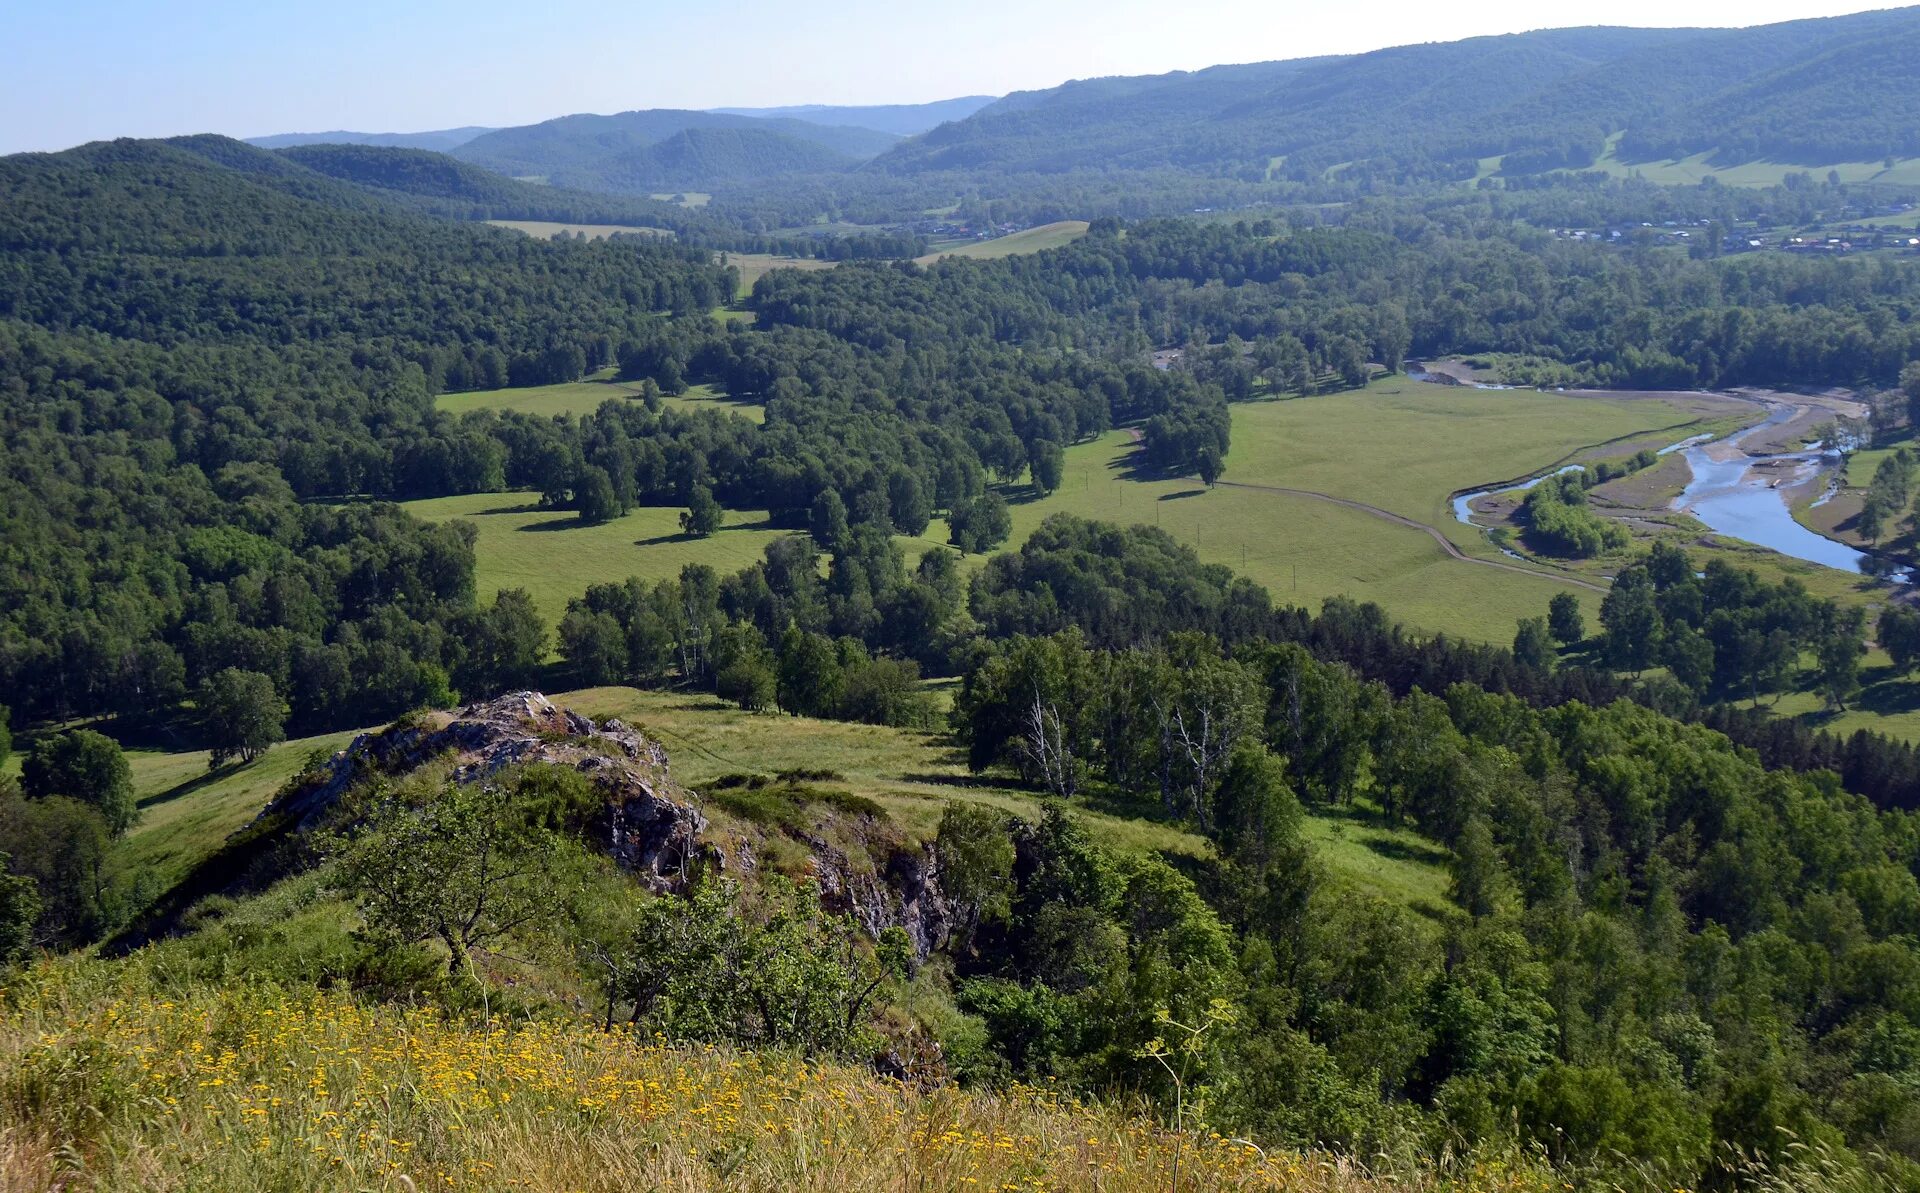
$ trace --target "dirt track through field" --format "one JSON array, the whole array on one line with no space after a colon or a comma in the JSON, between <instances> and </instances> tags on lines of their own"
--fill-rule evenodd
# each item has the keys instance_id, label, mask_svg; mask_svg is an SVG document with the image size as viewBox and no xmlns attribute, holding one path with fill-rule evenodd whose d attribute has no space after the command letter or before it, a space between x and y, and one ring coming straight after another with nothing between
<instances>
[{"instance_id":1,"label":"dirt track through field","mask_svg":"<svg viewBox=\"0 0 1920 1193\"><path fill-rule=\"evenodd\" d=\"M1367 504L1314 491L1258 484L1220 480L1216 484L1242 489L1313 499L1349 508L1406 527L1422 531L1434 540L1450 558L1461 562L1490 567L1579 587L1604 595L1609 590L1604 586L1587 581L1536 569L1467 555L1438 529L1425 523Z\"/></svg>"}]
</instances>

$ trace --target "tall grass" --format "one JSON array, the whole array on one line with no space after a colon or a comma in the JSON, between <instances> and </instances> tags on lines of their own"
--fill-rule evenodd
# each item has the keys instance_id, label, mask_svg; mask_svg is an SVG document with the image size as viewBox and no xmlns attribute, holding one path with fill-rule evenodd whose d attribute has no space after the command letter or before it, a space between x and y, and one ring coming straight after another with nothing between
<instances>
[{"instance_id":1,"label":"tall grass","mask_svg":"<svg viewBox=\"0 0 1920 1193\"><path fill-rule=\"evenodd\" d=\"M1351 1160L1317 1153L1269 1153L1201 1131L1181 1139L1145 1121L1029 1086L991 1094L943 1088L923 1092L852 1067L668 1045L599 1032L586 1022L461 1020L430 1009L369 1005L341 992L198 988L169 996L141 966L72 961L46 964L16 980L0 1007L0 1186L7 1189L284 1190L337 1189L704 1190L1169 1190L1178 1153L1181 1190L1360 1190L1382 1186L1540 1191L1558 1185L1535 1165L1497 1163L1383 1179Z\"/></svg>"}]
</instances>

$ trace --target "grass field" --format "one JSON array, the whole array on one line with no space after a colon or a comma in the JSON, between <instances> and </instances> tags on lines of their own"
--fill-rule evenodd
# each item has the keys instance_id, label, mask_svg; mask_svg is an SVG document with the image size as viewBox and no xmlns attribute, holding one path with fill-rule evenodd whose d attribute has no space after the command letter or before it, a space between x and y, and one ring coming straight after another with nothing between
<instances>
[{"instance_id":1,"label":"grass field","mask_svg":"<svg viewBox=\"0 0 1920 1193\"><path fill-rule=\"evenodd\" d=\"M1709 162L1710 152L1677 159L1646 162L1623 162L1617 155L1618 133L1608 139L1606 151L1588 170L1602 171L1617 177L1640 177L1651 183L1663 185L1693 185L1710 176L1727 185L1762 187L1779 185L1789 173L1807 173L1823 181L1832 170L1846 183L1878 182L1893 185L1920 185L1920 158L1897 159L1890 169L1883 160L1867 162L1842 162L1816 166L1760 161L1720 167Z\"/></svg>"},{"instance_id":2,"label":"grass field","mask_svg":"<svg viewBox=\"0 0 1920 1193\"><path fill-rule=\"evenodd\" d=\"M1541 1193L1564 1186L1539 1159L1475 1158L1471 1170L1422 1160L1392 1164L1324 1150L1265 1149L1189 1127L1176 1134L1147 1118L1134 1098L1084 1104L1048 1083L999 1089L896 1081L861 1065L787 1053L740 1053L714 1046L671 1046L628 1031L602 1030L585 999L571 1014L449 1014L437 1006L401 1006L358 999L348 988L176 980L164 952L115 963L82 958L43 965L12 984L0 1012L0 1065L10 1096L0 1101L0 1185L17 1190L88 1188L154 1190L521 1190L527 1193L622 1193L632 1190L840 1193L845 1190L1079 1190L1122 1193L1186 1190L1331 1193L1475 1191ZM275 892L232 915L265 919L269 932L318 917Z\"/></svg>"},{"instance_id":3,"label":"grass field","mask_svg":"<svg viewBox=\"0 0 1920 1193\"><path fill-rule=\"evenodd\" d=\"M543 417L570 415L577 417L593 413L608 399L638 399L639 387L613 380L609 369L594 377L575 382L543 386L445 394L436 399L437 409L454 415L472 410L512 411ZM687 410L716 409L731 413L757 423L764 420L764 408L754 403L732 401L709 386L692 386L684 394L663 396L665 405Z\"/></svg>"},{"instance_id":4,"label":"grass field","mask_svg":"<svg viewBox=\"0 0 1920 1193\"><path fill-rule=\"evenodd\" d=\"M486 223L496 226L514 229L542 239L550 239L563 233L570 235L584 235L589 239L603 239L618 234L640 234L672 237L673 233L665 229L643 226L562 223L547 221L513 220L490 220Z\"/></svg>"},{"instance_id":5,"label":"grass field","mask_svg":"<svg viewBox=\"0 0 1920 1193\"><path fill-rule=\"evenodd\" d=\"M652 200L664 202L674 202L685 207L693 208L706 206L711 200L711 194L700 192L682 192L678 193L656 193L649 196Z\"/></svg>"},{"instance_id":6,"label":"grass field","mask_svg":"<svg viewBox=\"0 0 1920 1193\"><path fill-rule=\"evenodd\" d=\"M1505 643L1520 617L1539 615L1556 591L1573 591L1596 618L1599 594L1569 585L1545 568L1528 575L1451 559L1425 531L1327 502L1248 487L1262 485L1307 490L1376 506L1439 530L1469 556L1503 560L1479 532L1455 522L1446 503L1451 492L1539 472L1593 445L1684 424L1701 412L1659 399L1590 399L1527 391L1479 391L1388 378L1363 391L1306 399L1238 404L1233 409L1233 441L1223 485L1209 491L1192 479L1133 479L1131 437L1120 431L1069 449L1062 489L1047 498L1014 506L1015 544L1054 511L1120 523L1155 523L1191 545L1209 562L1223 563L1267 586L1278 600L1316 608L1328 595L1376 601L1412 627Z\"/></svg>"},{"instance_id":7,"label":"grass field","mask_svg":"<svg viewBox=\"0 0 1920 1193\"><path fill-rule=\"evenodd\" d=\"M918 259L920 263L927 264L945 257L964 257L980 259L993 259L1061 247L1085 235L1089 225L1086 221L1069 220L1042 225L991 240L971 242L933 252Z\"/></svg>"},{"instance_id":8,"label":"grass field","mask_svg":"<svg viewBox=\"0 0 1920 1193\"><path fill-rule=\"evenodd\" d=\"M354 734L350 731L280 743L250 765L209 772L207 751L167 752L141 749L127 751L139 800L140 818L121 843L123 855L135 869L146 868L164 887L178 881L234 831L246 826L284 783L302 770L309 755L316 751L330 754L348 746Z\"/></svg>"},{"instance_id":9,"label":"grass field","mask_svg":"<svg viewBox=\"0 0 1920 1193\"><path fill-rule=\"evenodd\" d=\"M832 269L836 262L815 258L780 256L768 254L722 253L722 263L734 266L739 272L738 297L744 297L751 293L754 284L759 278L776 269L789 268L808 270Z\"/></svg>"},{"instance_id":10,"label":"grass field","mask_svg":"<svg viewBox=\"0 0 1920 1193\"><path fill-rule=\"evenodd\" d=\"M476 587L483 603L501 588L527 588L550 626L559 623L568 601L594 583L622 581L633 575L649 581L673 577L688 563L705 563L726 574L760 561L766 543L784 533L765 526L765 511L727 511L725 528L707 539L684 536L679 525L680 507L638 507L622 517L597 525L583 525L572 512L538 509L536 494L507 492L405 502L404 509L430 522L462 517L478 527Z\"/></svg>"}]
</instances>

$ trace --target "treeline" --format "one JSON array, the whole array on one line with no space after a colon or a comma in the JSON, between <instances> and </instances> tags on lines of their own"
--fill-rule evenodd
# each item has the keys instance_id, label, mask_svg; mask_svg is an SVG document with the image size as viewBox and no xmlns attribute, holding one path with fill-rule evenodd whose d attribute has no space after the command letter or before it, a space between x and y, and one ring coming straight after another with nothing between
<instances>
[{"instance_id":1,"label":"treeline","mask_svg":"<svg viewBox=\"0 0 1920 1193\"><path fill-rule=\"evenodd\" d=\"M1574 365L1589 383L1637 388L1697 388L1744 384L1892 382L1920 350L1914 327L1900 315L1920 292L1920 267L1899 259L1810 259L1770 253L1702 261L1675 254L1625 253L1601 244L1555 240L1543 232L1497 220L1447 222L1385 210L1357 213L1343 227L1285 231L1277 224L1157 223L1114 237L1104 225L1059 253L1055 268L1096 278L1128 274L1186 283L1144 288L1140 320L1159 343L1182 343L1197 334L1208 343L1298 340L1310 347L1323 338L1345 334L1365 347L1374 362L1397 367L1404 352L1425 356L1491 351L1536 355ZM1457 286L1461 276L1478 279L1470 289Z\"/></svg>"}]
</instances>

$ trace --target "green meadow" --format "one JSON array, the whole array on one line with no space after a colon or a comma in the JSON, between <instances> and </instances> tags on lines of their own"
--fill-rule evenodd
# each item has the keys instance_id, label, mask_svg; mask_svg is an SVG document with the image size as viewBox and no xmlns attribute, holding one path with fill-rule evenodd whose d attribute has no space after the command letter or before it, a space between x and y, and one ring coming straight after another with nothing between
<instances>
[{"instance_id":1,"label":"green meadow","mask_svg":"<svg viewBox=\"0 0 1920 1193\"><path fill-rule=\"evenodd\" d=\"M1131 435L1121 430L1070 449L1060 492L1013 507L1016 543L1054 511L1125 524L1156 524L1189 544L1207 561L1223 563L1267 586L1278 600L1315 608L1330 595L1375 601L1412 627L1495 642L1509 641L1518 618L1540 615L1555 592L1572 591L1596 619L1600 594L1569 583L1563 573L1506 559L1477 531L1454 520L1447 500L1455 492L1537 473L1597 445L1662 433L1681 438L1702 411L1666 399L1573 397L1533 391L1490 391L1430 385L1395 377L1345 394L1235 405L1232 443L1222 484L1209 491L1196 480L1134 477ZM1257 486L1296 489L1363 503L1438 530L1469 556L1523 568L1520 572L1452 558L1425 530L1352 508Z\"/></svg>"},{"instance_id":2,"label":"green meadow","mask_svg":"<svg viewBox=\"0 0 1920 1193\"><path fill-rule=\"evenodd\" d=\"M1710 151L1676 159L1640 162L1623 161L1617 156L1618 133L1608 139L1605 153L1586 169L1601 171L1617 177L1638 177L1658 185L1695 185L1709 176L1726 185L1761 187L1780 185L1789 174L1806 173L1824 181L1830 172L1837 173L1843 183L1871 182L1905 186L1920 185L1920 158L1897 159L1890 168L1884 160L1834 163L1812 166L1758 160L1732 165L1716 165L1709 160L1714 154Z\"/></svg>"},{"instance_id":3,"label":"green meadow","mask_svg":"<svg viewBox=\"0 0 1920 1193\"><path fill-rule=\"evenodd\" d=\"M739 276L738 297L743 298L751 292L758 279L773 270L787 268L806 270L832 269L836 262L814 258L731 252L721 254L722 263L736 267Z\"/></svg>"},{"instance_id":4,"label":"green meadow","mask_svg":"<svg viewBox=\"0 0 1920 1193\"><path fill-rule=\"evenodd\" d=\"M993 259L1061 247L1083 237L1089 228L1087 221L1065 220L1038 226L989 240L962 242L952 247L941 248L917 259L920 263L927 264L945 257L962 257L980 259Z\"/></svg>"},{"instance_id":5,"label":"green meadow","mask_svg":"<svg viewBox=\"0 0 1920 1193\"><path fill-rule=\"evenodd\" d=\"M452 415L474 410L512 411L537 416L582 416L594 413L608 399L639 400L639 387L613 380L609 369L593 378L552 385L445 394L436 399L436 408ZM683 394L662 396L666 405L685 410L718 409L761 423L765 411L757 404L732 401L709 385L692 386Z\"/></svg>"},{"instance_id":6,"label":"green meadow","mask_svg":"<svg viewBox=\"0 0 1920 1193\"><path fill-rule=\"evenodd\" d=\"M478 527L476 589L483 601L490 601L496 590L526 588L550 625L558 625L568 601L595 583L622 581L633 576L652 581L676 576L684 564L701 562L724 573L737 571L761 559L765 545L781 533L767 526L764 511L727 511L725 528L708 538L694 538L681 533L679 507L638 507L621 517L596 525L583 524L571 511L540 509L535 493L505 492L413 501L403 507L418 517L437 522L461 517Z\"/></svg>"}]
</instances>

